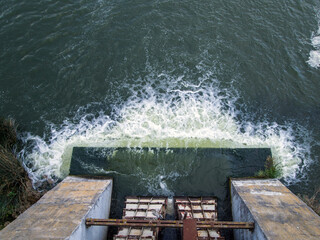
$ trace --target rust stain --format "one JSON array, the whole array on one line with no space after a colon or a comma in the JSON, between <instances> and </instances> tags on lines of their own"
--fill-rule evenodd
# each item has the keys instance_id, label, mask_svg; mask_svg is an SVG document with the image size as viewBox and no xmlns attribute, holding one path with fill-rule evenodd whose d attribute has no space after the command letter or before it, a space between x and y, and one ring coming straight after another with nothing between
<instances>
[{"instance_id":1,"label":"rust stain","mask_svg":"<svg viewBox=\"0 0 320 240\"><path fill-rule=\"evenodd\" d=\"M197 240L197 232L196 223L196 219L186 219L184 220L183 221L183 240Z\"/></svg>"}]
</instances>

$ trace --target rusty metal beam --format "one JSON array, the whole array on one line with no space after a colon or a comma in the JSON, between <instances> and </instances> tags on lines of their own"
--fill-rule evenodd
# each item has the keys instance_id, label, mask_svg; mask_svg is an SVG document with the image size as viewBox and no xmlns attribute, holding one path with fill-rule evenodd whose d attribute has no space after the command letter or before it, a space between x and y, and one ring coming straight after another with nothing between
<instances>
[{"instance_id":1,"label":"rusty metal beam","mask_svg":"<svg viewBox=\"0 0 320 240\"><path fill-rule=\"evenodd\" d=\"M196 219L186 219L184 220L183 221L183 240L197 240L197 235L198 237L197 230L197 223Z\"/></svg>"},{"instance_id":2,"label":"rusty metal beam","mask_svg":"<svg viewBox=\"0 0 320 240\"><path fill-rule=\"evenodd\" d=\"M102 226L106 226L139 227L157 227L178 228L183 228L183 220L147 220L125 219L95 219L89 218L85 220L87 226L97 225ZM225 229L245 229L254 230L254 222L240 222L218 221L196 221L196 227L200 229L206 228Z\"/></svg>"}]
</instances>

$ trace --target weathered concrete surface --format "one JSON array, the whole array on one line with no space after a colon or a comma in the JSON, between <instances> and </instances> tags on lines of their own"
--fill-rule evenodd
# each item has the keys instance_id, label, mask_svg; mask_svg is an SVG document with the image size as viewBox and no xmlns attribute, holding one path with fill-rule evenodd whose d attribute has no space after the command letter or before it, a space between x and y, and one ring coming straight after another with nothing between
<instances>
[{"instance_id":1,"label":"weathered concrete surface","mask_svg":"<svg viewBox=\"0 0 320 240\"><path fill-rule=\"evenodd\" d=\"M269 240L283 239L287 240L292 239L320 239L320 217L314 212L302 201L285 187L279 180L240 180L232 179L231 184L232 211L234 221L255 221L255 230L251 232L247 230L234 230L234 236L236 240L243 239L271 239Z\"/></svg>"},{"instance_id":2,"label":"weathered concrete surface","mask_svg":"<svg viewBox=\"0 0 320 240\"><path fill-rule=\"evenodd\" d=\"M110 209L112 188L112 180L88 179L76 177L67 177L53 189L47 193L35 204L27 210L0 232L0 239L78 239L106 239L107 227L94 226L86 229L85 222L85 218L89 217L93 218L108 218Z\"/></svg>"}]
</instances>

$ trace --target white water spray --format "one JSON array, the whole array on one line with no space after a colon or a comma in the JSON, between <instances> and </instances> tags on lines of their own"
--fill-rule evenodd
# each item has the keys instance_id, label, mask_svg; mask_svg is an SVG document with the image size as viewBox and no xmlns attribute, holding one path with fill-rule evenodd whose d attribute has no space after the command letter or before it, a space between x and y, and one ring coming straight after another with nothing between
<instances>
[{"instance_id":1,"label":"white water spray","mask_svg":"<svg viewBox=\"0 0 320 240\"><path fill-rule=\"evenodd\" d=\"M316 68L320 68L320 10L317 15L318 15L318 29L317 31L312 33L311 42L312 45L314 49L310 51L309 59L308 61L309 65Z\"/></svg>"},{"instance_id":2,"label":"white water spray","mask_svg":"<svg viewBox=\"0 0 320 240\"><path fill-rule=\"evenodd\" d=\"M24 156L24 161L31 164L29 170L34 182L41 181L44 176L64 178L68 173L73 147L177 147L188 148L192 147L199 148L203 147L222 148L270 148L277 164L282 168L283 177L288 180L295 179L296 174L303 164L307 164L305 157L310 147L305 143L297 143L292 127L288 126L281 126L275 123L264 122L256 124L244 120L239 122L243 114L238 112L234 104L236 99L226 95L219 88L212 85L201 86L205 84L189 87L184 90L179 89L176 84L170 87L166 86L166 91L156 91L150 84L137 91L133 91L132 96L118 110L114 121L109 115L101 113L98 117L90 118L85 114L77 124L66 121L62 127L51 126L50 138L48 142L37 136L27 135L24 140L33 143L33 150ZM306 133L300 130L300 135Z\"/></svg>"}]
</instances>

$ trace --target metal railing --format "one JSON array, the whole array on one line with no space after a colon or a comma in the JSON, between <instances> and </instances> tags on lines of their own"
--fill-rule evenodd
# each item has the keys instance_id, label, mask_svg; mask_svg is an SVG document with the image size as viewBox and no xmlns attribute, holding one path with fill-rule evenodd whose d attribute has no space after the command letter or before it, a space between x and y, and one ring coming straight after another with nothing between
<instances>
[{"instance_id":1,"label":"metal railing","mask_svg":"<svg viewBox=\"0 0 320 240\"><path fill-rule=\"evenodd\" d=\"M152 227L173 228L183 228L184 222L186 220L148 220L126 219L100 219L86 218L86 226L107 226L130 227ZM227 229L247 229L252 231L254 228L254 222L243 222L221 221L196 221L196 228L202 229L203 228Z\"/></svg>"}]
</instances>

